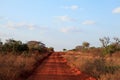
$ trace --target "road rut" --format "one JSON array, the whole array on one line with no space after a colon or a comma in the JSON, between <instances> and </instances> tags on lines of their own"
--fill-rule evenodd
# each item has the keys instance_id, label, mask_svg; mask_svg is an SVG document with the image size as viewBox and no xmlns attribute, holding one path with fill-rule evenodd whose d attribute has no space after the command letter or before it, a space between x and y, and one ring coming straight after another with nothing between
<instances>
[{"instance_id":1,"label":"road rut","mask_svg":"<svg viewBox=\"0 0 120 80\"><path fill-rule=\"evenodd\" d=\"M49 59L44 60L42 63L35 71L27 80L97 80L87 75L82 73L79 71L74 69L74 70L69 66L68 66L66 61L63 57L62 58L60 54L61 54L60 52L55 52L57 53L53 53L47 58Z\"/></svg>"}]
</instances>

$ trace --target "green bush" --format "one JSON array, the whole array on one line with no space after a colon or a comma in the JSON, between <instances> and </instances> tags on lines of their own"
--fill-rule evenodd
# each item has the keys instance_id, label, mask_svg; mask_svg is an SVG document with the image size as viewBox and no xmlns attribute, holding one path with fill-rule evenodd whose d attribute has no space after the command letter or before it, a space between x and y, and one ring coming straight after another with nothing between
<instances>
[{"instance_id":1,"label":"green bush","mask_svg":"<svg viewBox=\"0 0 120 80\"><path fill-rule=\"evenodd\" d=\"M83 72L84 72L98 79L99 79L101 75L112 74L113 74L120 69L120 67L118 66L111 65L106 63L105 59L101 58L99 59L97 59L92 62L91 61L87 61L82 67L83 67Z\"/></svg>"}]
</instances>

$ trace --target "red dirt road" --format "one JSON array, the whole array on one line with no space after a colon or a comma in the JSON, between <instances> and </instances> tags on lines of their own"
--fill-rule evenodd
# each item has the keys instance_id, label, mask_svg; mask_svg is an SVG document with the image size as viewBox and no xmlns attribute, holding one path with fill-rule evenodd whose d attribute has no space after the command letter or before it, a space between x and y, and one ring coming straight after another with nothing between
<instances>
[{"instance_id":1,"label":"red dirt road","mask_svg":"<svg viewBox=\"0 0 120 80\"><path fill-rule=\"evenodd\" d=\"M67 64L66 60L60 56L60 53L59 53L55 52L57 53L53 53L48 57L49 58L42 62L42 63L36 70L27 80L97 80L95 79L94 79L87 75L82 73L79 71L75 69L71 69Z\"/></svg>"}]
</instances>

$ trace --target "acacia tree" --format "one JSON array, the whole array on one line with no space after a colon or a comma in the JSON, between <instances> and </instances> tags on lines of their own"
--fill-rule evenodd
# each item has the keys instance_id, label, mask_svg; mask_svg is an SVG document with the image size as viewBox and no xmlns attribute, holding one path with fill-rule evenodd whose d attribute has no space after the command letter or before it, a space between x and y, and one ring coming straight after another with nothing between
<instances>
[{"instance_id":1,"label":"acacia tree","mask_svg":"<svg viewBox=\"0 0 120 80\"><path fill-rule=\"evenodd\" d=\"M21 41L12 39L7 39L4 44L3 44L0 39L0 51L6 53L11 53L9 52L17 54L22 54L24 52L25 53L29 53L27 52L31 50L32 51L46 52L48 50L45 45L44 43L37 41L30 41L27 43L22 43ZM53 47L52 49L51 47L51 51L54 51Z\"/></svg>"},{"instance_id":2,"label":"acacia tree","mask_svg":"<svg viewBox=\"0 0 120 80\"><path fill-rule=\"evenodd\" d=\"M119 49L120 51L120 39L116 37L112 38L116 41L113 43L118 51Z\"/></svg>"},{"instance_id":3,"label":"acacia tree","mask_svg":"<svg viewBox=\"0 0 120 80\"><path fill-rule=\"evenodd\" d=\"M4 44L8 45L12 52L18 52L18 49L21 44L22 46L22 42L20 41L18 41L13 39L9 39L5 41L7 42ZM6 45L6 47L7 47L7 46Z\"/></svg>"},{"instance_id":4,"label":"acacia tree","mask_svg":"<svg viewBox=\"0 0 120 80\"><path fill-rule=\"evenodd\" d=\"M120 39L116 37L113 38L117 44L120 44Z\"/></svg>"},{"instance_id":5,"label":"acacia tree","mask_svg":"<svg viewBox=\"0 0 120 80\"><path fill-rule=\"evenodd\" d=\"M3 46L3 50L6 52L15 52L15 43L16 41L12 39L7 39L9 40L6 40L5 44Z\"/></svg>"},{"instance_id":6,"label":"acacia tree","mask_svg":"<svg viewBox=\"0 0 120 80\"><path fill-rule=\"evenodd\" d=\"M68 50L64 48L63 51L64 51Z\"/></svg>"},{"instance_id":7,"label":"acacia tree","mask_svg":"<svg viewBox=\"0 0 120 80\"><path fill-rule=\"evenodd\" d=\"M83 49L83 48L84 47L79 45L75 47L75 50L79 51Z\"/></svg>"},{"instance_id":8,"label":"acacia tree","mask_svg":"<svg viewBox=\"0 0 120 80\"><path fill-rule=\"evenodd\" d=\"M87 48L91 45L87 42L83 42L82 45L84 48Z\"/></svg>"},{"instance_id":9,"label":"acacia tree","mask_svg":"<svg viewBox=\"0 0 120 80\"><path fill-rule=\"evenodd\" d=\"M105 49L109 44L110 42L110 38L108 37L103 37L105 38L101 38L99 39L102 44L102 45Z\"/></svg>"},{"instance_id":10,"label":"acacia tree","mask_svg":"<svg viewBox=\"0 0 120 80\"><path fill-rule=\"evenodd\" d=\"M53 47L49 47L48 50L50 52L54 52L54 48Z\"/></svg>"},{"instance_id":11,"label":"acacia tree","mask_svg":"<svg viewBox=\"0 0 120 80\"><path fill-rule=\"evenodd\" d=\"M2 42L0 38L0 51L2 51L3 42Z\"/></svg>"},{"instance_id":12,"label":"acacia tree","mask_svg":"<svg viewBox=\"0 0 120 80\"><path fill-rule=\"evenodd\" d=\"M112 52L119 51L120 49L120 39L116 37L112 39L114 39L114 42L110 44L111 50Z\"/></svg>"},{"instance_id":13,"label":"acacia tree","mask_svg":"<svg viewBox=\"0 0 120 80\"><path fill-rule=\"evenodd\" d=\"M18 41L13 39L10 39L6 40L6 41L2 46L2 51L7 53L10 52L17 54L23 54L21 53L25 51L28 52L28 46L27 45L22 43L22 42L18 40Z\"/></svg>"},{"instance_id":14,"label":"acacia tree","mask_svg":"<svg viewBox=\"0 0 120 80\"><path fill-rule=\"evenodd\" d=\"M103 50L103 56L107 55L105 54L110 54L111 57L113 53L120 49L120 39L116 37L112 39L114 39L114 42L111 42L109 37L103 37L105 38L101 38L99 39L102 44Z\"/></svg>"},{"instance_id":15,"label":"acacia tree","mask_svg":"<svg viewBox=\"0 0 120 80\"><path fill-rule=\"evenodd\" d=\"M30 53L32 51L36 51L37 50L41 52L43 52L47 50L47 48L46 48L44 43L37 41L28 41L28 43L27 43Z\"/></svg>"},{"instance_id":16,"label":"acacia tree","mask_svg":"<svg viewBox=\"0 0 120 80\"><path fill-rule=\"evenodd\" d=\"M102 55L101 56L103 57L107 54L109 53L109 48L111 47L108 47L110 43L110 38L108 37L104 37L99 39L102 45L103 49Z\"/></svg>"}]
</instances>

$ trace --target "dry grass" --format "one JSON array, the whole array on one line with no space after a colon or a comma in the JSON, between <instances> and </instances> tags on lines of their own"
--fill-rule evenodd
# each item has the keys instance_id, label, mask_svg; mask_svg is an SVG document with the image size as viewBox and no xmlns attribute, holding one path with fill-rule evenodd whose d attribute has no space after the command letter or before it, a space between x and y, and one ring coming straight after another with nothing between
<instances>
[{"instance_id":1,"label":"dry grass","mask_svg":"<svg viewBox=\"0 0 120 80\"><path fill-rule=\"evenodd\" d=\"M28 56L24 55L16 55L10 54L4 55L0 54L0 80L19 80L19 78L23 78L23 79L27 77L36 66L36 64L46 56L46 54L40 54L26 55Z\"/></svg>"},{"instance_id":2,"label":"dry grass","mask_svg":"<svg viewBox=\"0 0 120 80\"><path fill-rule=\"evenodd\" d=\"M117 56L119 52L115 53L111 58L109 55L106 56L104 60L98 55L96 55L89 53L72 52L71 52L68 52L64 55L63 55L67 60L71 66L74 66L80 69L81 71L86 73L92 76L97 78L99 80L119 80L120 78L120 68L119 70L120 66L120 57Z\"/></svg>"}]
</instances>

